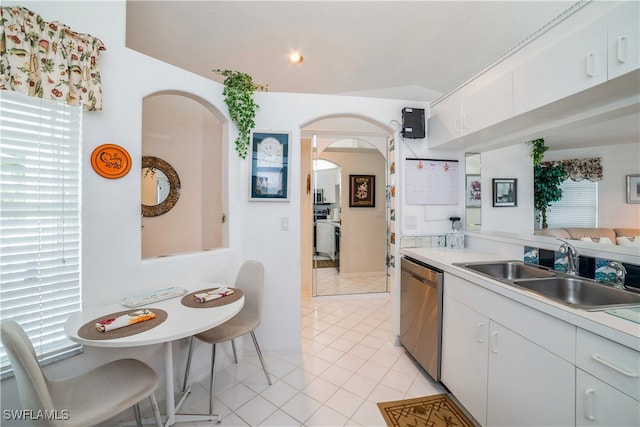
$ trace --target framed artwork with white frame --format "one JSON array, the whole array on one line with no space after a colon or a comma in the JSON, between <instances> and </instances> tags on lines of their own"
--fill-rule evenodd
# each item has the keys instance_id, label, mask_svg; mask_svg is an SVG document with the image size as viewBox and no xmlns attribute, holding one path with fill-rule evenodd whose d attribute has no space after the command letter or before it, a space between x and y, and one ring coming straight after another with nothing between
<instances>
[{"instance_id":1,"label":"framed artwork with white frame","mask_svg":"<svg viewBox=\"0 0 640 427\"><path fill-rule=\"evenodd\" d=\"M290 137L290 132L254 131L251 135L251 158L250 201L289 201L288 184Z\"/></svg>"}]
</instances>

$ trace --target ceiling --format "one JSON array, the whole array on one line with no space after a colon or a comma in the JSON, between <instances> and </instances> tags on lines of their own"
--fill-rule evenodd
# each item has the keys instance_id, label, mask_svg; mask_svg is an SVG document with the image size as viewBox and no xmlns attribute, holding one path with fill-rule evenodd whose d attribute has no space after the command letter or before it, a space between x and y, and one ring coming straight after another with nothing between
<instances>
[{"instance_id":1,"label":"ceiling","mask_svg":"<svg viewBox=\"0 0 640 427\"><path fill-rule=\"evenodd\" d=\"M129 1L127 5L127 46L153 57L214 80L223 80L212 69L231 69L250 74L256 83L268 84L271 92L292 92L326 94L346 94L426 101L432 101L457 85L571 6L573 1ZM300 65L293 66L287 62L288 54L298 50L305 58Z\"/></svg>"},{"instance_id":2,"label":"ceiling","mask_svg":"<svg viewBox=\"0 0 640 427\"><path fill-rule=\"evenodd\" d=\"M322 94L340 94L424 101L433 101L454 88L505 52L573 5L573 1L225 1L175 1L127 0L127 47L218 82L223 80L212 69L231 69L250 74L256 83L268 85L271 92L292 92ZM638 114L615 126L604 124L582 129L580 137L585 144L595 145L604 139L615 140L617 132L624 141L639 141ZM304 62L295 66L288 63L287 55L298 50L304 57ZM551 137L566 146L577 137L571 133Z\"/></svg>"}]
</instances>

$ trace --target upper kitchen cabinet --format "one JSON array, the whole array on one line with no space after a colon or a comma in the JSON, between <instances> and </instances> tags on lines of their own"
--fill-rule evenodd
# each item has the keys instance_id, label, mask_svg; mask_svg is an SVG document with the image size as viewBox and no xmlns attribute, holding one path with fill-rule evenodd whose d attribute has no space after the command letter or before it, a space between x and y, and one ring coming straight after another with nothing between
<instances>
[{"instance_id":1,"label":"upper kitchen cabinet","mask_svg":"<svg viewBox=\"0 0 640 427\"><path fill-rule=\"evenodd\" d=\"M514 113L513 106L512 73L509 72L503 75L489 80L481 78L433 107L431 111L431 117L429 123L429 147L434 148L453 140L489 127L512 117Z\"/></svg>"},{"instance_id":2,"label":"upper kitchen cabinet","mask_svg":"<svg viewBox=\"0 0 640 427\"><path fill-rule=\"evenodd\" d=\"M580 125L586 120L609 119L626 114L637 103L640 60L640 38L638 20L640 13L640 1L588 3L562 21L554 24L504 55L502 59L431 105L428 143L429 148L450 149L464 149L468 151L483 151L534 138L546 131Z\"/></svg>"},{"instance_id":3,"label":"upper kitchen cabinet","mask_svg":"<svg viewBox=\"0 0 640 427\"><path fill-rule=\"evenodd\" d=\"M640 3L636 1L630 1L624 3L612 11L608 17L608 78L611 79L623 75L640 67L640 26L638 20L640 16Z\"/></svg>"},{"instance_id":4,"label":"upper kitchen cabinet","mask_svg":"<svg viewBox=\"0 0 640 427\"><path fill-rule=\"evenodd\" d=\"M461 99L460 93L456 92L436 105L431 108L431 115L429 119L428 132L428 145L432 148L445 143L462 136L462 125L461 118L462 114Z\"/></svg>"},{"instance_id":5,"label":"upper kitchen cabinet","mask_svg":"<svg viewBox=\"0 0 640 427\"><path fill-rule=\"evenodd\" d=\"M605 82L607 78L607 20L603 17L585 26L549 47L514 69L513 74L513 90L515 115L525 113Z\"/></svg>"}]
</instances>

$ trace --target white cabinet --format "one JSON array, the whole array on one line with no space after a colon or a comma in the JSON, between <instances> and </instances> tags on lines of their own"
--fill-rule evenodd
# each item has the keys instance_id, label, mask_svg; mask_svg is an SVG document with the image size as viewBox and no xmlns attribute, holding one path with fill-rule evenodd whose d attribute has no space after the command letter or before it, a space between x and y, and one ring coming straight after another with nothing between
<instances>
[{"instance_id":1,"label":"white cabinet","mask_svg":"<svg viewBox=\"0 0 640 427\"><path fill-rule=\"evenodd\" d=\"M574 366L568 362L499 324L492 321L490 328L490 343L487 397L487 426L570 426L574 424L574 404L575 382Z\"/></svg>"},{"instance_id":2,"label":"white cabinet","mask_svg":"<svg viewBox=\"0 0 640 427\"><path fill-rule=\"evenodd\" d=\"M515 116L524 113L566 97L599 84L604 83L607 79L607 20L605 16L590 23L557 42L517 67L513 71L514 110Z\"/></svg>"},{"instance_id":3,"label":"white cabinet","mask_svg":"<svg viewBox=\"0 0 640 427\"><path fill-rule=\"evenodd\" d=\"M512 73L510 72L499 77L495 78L463 97L462 102L462 126L464 134L470 134L489 127L495 124L511 118L514 114Z\"/></svg>"},{"instance_id":4,"label":"white cabinet","mask_svg":"<svg viewBox=\"0 0 640 427\"><path fill-rule=\"evenodd\" d=\"M640 68L640 26L638 22L640 14L640 3L636 1L627 1L615 9L608 15L608 78L611 79Z\"/></svg>"},{"instance_id":5,"label":"white cabinet","mask_svg":"<svg viewBox=\"0 0 640 427\"><path fill-rule=\"evenodd\" d=\"M335 227L327 221L320 220L316 222L316 252L332 257L335 256Z\"/></svg>"},{"instance_id":6,"label":"white cabinet","mask_svg":"<svg viewBox=\"0 0 640 427\"><path fill-rule=\"evenodd\" d=\"M449 296L445 296L444 301L443 335L441 379L444 384L481 425L486 425L487 393L488 347L489 319L466 305Z\"/></svg>"},{"instance_id":7,"label":"white cabinet","mask_svg":"<svg viewBox=\"0 0 640 427\"><path fill-rule=\"evenodd\" d=\"M629 396L621 392L608 384L577 368L576 373L576 426L600 426L605 427L616 426L620 427L624 426L635 427L640 426L640 403Z\"/></svg>"},{"instance_id":8,"label":"white cabinet","mask_svg":"<svg viewBox=\"0 0 640 427\"><path fill-rule=\"evenodd\" d=\"M431 149L457 138L476 132L513 117L514 112L513 103L513 94L512 73L509 72L499 77L491 76L491 80L481 79L473 83L467 88L461 89L459 93L444 100L432 108L429 124L429 133L428 144Z\"/></svg>"},{"instance_id":9,"label":"white cabinet","mask_svg":"<svg viewBox=\"0 0 640 427\"><path fill-rule=\"evenodd\" d=\"M577 378L576 391L576 417L578 425L621 426L640 426L640 351L613 342L605 338L582 329L578 329L576 353Z\"/></svg>"},{"instance_id":10,"label":"white cabinet","mask_svg":"<svg viewBox=\"0 0 640 427\"><path fill-rule=\"evenodd\" d=\"M336 203L340 201L336 197L336 187L338 187L340 183L340 168L333 168L316 171L316 189L322 189L324 200L320 201L323 203Z\"/></svg>"},{"instance_id":11,"label":"white cabinet","mask_svg":"<svg viewBox=\"0 0 640 427\"><path fill-rule=\"evenodd\" d=\"M436 147L462 136L461 109L461 101L459 93L455 93L450 96L431 108L431 114L429 120L427 141L430 148Z\"/></svg>"},{"instance_id":12,"label":"white cabinet","mask_svg":"<svg viewBox=\"0 0 640 427\"><path fill-rule=\"evenodd\" d=\"M575 357L575 327L557 319L445 272L443 327L442 382L481 425L496 426L569 426L575 424L575 368L573 364Z\"/></svg>"}]
</instances>

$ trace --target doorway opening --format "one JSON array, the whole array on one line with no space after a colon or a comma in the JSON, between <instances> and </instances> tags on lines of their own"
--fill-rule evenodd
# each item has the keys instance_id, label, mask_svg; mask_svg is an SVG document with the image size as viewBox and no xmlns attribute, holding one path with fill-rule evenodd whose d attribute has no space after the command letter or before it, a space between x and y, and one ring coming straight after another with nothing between
<instances>
[{"instance_id":1,"label":"doorway opening","mask_svg":"<svg viewBox=\"0 0 640 427\"><path fill-rule=\"evenodd\" d=\"M307 177L307 195L303 194L302 213L302 291L315 296L323 296L389 292L387 265L389 246L388 238L387 173L387 139L390 133L387 129L361 119L349 118L356 125L343 131L322 131L318 128L333 118L319 121L302 129L302 164L308 164L307 172L301 175ZM358 189L354 185L354 177L365 177L366 183ZM354 199L364 195L360 203L354 203ZM369 126L369 131L362 133L362 126Z\"/></svg>"}]
</instances>

